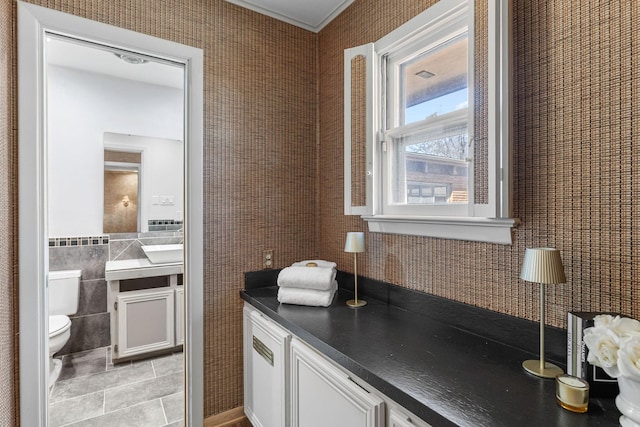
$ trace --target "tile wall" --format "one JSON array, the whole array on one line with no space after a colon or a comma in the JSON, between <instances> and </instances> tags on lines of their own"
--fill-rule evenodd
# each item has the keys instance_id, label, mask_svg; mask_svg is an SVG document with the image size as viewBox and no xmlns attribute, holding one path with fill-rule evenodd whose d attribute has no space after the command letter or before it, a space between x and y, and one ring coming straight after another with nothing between
<instances>
[{"instance_id":1,"label":"tile wall","mask_svg":"<svg viewBox=\"0 0 640 427\"><path fill-rule=\"evenodd\" d=\"M153 231L179 231L183 229L183 220L161 219L156 220L148 220L148 230L152 232Z\"/></svg>"},{"instance_id":2,"label":"tile wall","mask_svg":"<svg viewBox=\"0 0 640 427\"><path fill-rule=\"evenodd\" d=\"M62 355L103 347L110 345L110 316L107 306L107 283L105 279L105 266L107 261L146 258L141 248L144 245L171 244L183 242L182 232L150 232L146 233L126 233L109 235L53 238L49 239L49 271L71 270L80 269L82 273L81 278L78 312L72 316L71 336L68 342L57 354Z\"/></svg>"}]
</instances>

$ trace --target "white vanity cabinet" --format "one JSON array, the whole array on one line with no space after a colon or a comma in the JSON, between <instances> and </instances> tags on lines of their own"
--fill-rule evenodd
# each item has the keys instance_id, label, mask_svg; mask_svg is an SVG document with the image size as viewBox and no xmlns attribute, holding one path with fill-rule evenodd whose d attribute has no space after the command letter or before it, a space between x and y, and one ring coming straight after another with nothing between
<instances>
[{"instance_id":1,"label":"white vanity cabinet","mask_svg":"<svg viewBox=\"0 0 640 427\"><path fill-rule=\"evenodd\" d=\"M183 271L183 263L152 264L147 259L133 259L106 262L105 277L108 283L107 293L112 350L112 361L116 363L139 357L144 354L167 350L184 344L184 291L179 278Z\"/></svg>"},{"instance_id":2,"label":"white vanity cabinet","mask_svg":"<svg viewBox=\"0 0 640 427\"><path fill-rule=\"evenodd\" d=\"M329 426L362 427L429 427L429 425L342 368L246 302L243 311L244 355L244 410L253 427L325 427Z\"/></svg>"},{"instance_id":3,"label":"white vanity cabinet","mask_svg":"<svg viewBox=\"0 0 640 427\"><path fill-rule=\"evenodd\" d=\"M116 296L117 338L117 353L120 358L166 349L175 346L174 299L175 293L173 289L164 290L122 292Z\"/></svg>"},{"instance_id":4,"label":"white vanity cabinet","mask_svg":"<svg viewBox=\"0 0 640 427\"><path fill-rule=\"evenodd\" d=\"M288 356L291 335L284 329L280 327L253 308L245 305L243 313L244 345L244 409L247 416L254 427L285 427L289 425L287 414Z\"/></svg>"},{"instance_id":5,"label":"white vanity cabinet","mask_svg":"<svg viewBox=\"0 0 640 427\"><path fill-rule=\"evenodd\" d=\"M293 338L291 346L291 427L315 427L338 426L363 427L384 427L385 405L383 399L354 382L346 373L336 367L325 358L299 340Z\"/></svg>"}]
</instances>

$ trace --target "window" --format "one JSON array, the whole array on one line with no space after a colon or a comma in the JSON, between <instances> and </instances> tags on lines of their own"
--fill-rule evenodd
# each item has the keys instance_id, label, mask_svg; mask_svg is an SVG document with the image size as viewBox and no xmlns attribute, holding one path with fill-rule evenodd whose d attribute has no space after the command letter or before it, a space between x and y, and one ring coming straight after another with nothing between
<instances>
[{"instance_id":1,"label":"window","mask_svg":"<svg viewBox=\"0 0 640 427\"><path fill-rule=\"evenodd\" d=\"M511 244L511 230L519 221L511 217L509 198L510 177L509 144L509 1L443 0L375 43L345 50L345 214L358 214L368 221L369 231L430 236ZM480 79L476 77L476 61L483 52L477 51L475 11L484 8L488 13L486 73ZM479 104L488 114L475 114ZM353 206L356 200L365 200L364 206Z\"/></svg>"}]
</instances>

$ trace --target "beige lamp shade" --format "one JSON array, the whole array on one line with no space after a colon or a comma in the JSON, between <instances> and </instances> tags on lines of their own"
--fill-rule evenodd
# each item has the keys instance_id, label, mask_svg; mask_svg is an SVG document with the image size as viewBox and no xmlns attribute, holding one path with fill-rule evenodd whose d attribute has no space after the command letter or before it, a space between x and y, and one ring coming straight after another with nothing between
<instances>
[{"instance_id":1,"label":"beige lamp shade","mask_svg":"<svg viewBox=\"0 0 640 427\"><path fill-rule=\"evenodd\" d=\"M361 253L365 251L364 232L348 232L347 234L344 251L348 253Z\"/></svg>"},{"instance_id":2,"label":"beige lamp shade","mask_svg":"<svg viewBox=\"0 0 640 427\"><path fill-rule=\"evenodd\" d=\"M520 278L525 281L543 284L556 284L565 283L566 279L559 249L550 248L530 248L526 250L522 267Z\"/></svg>"}]
</instances>

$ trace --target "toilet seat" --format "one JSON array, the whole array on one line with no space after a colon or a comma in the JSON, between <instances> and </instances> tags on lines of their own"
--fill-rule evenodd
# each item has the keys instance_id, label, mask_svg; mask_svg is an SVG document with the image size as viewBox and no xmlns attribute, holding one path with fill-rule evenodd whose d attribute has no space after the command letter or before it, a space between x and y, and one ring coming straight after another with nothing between
<instances>
[{"instance_id":1,"label":"toilet seat","mask_svg":"<svg viewBox=\"0 0 640 427\"><path fill-rule=\"evenodd\" d=\"M64 315L53 315L49 317L49 338L54 337L63 333L70 328L71 322L68 316Z\"/></svg>"}]
</instances>

